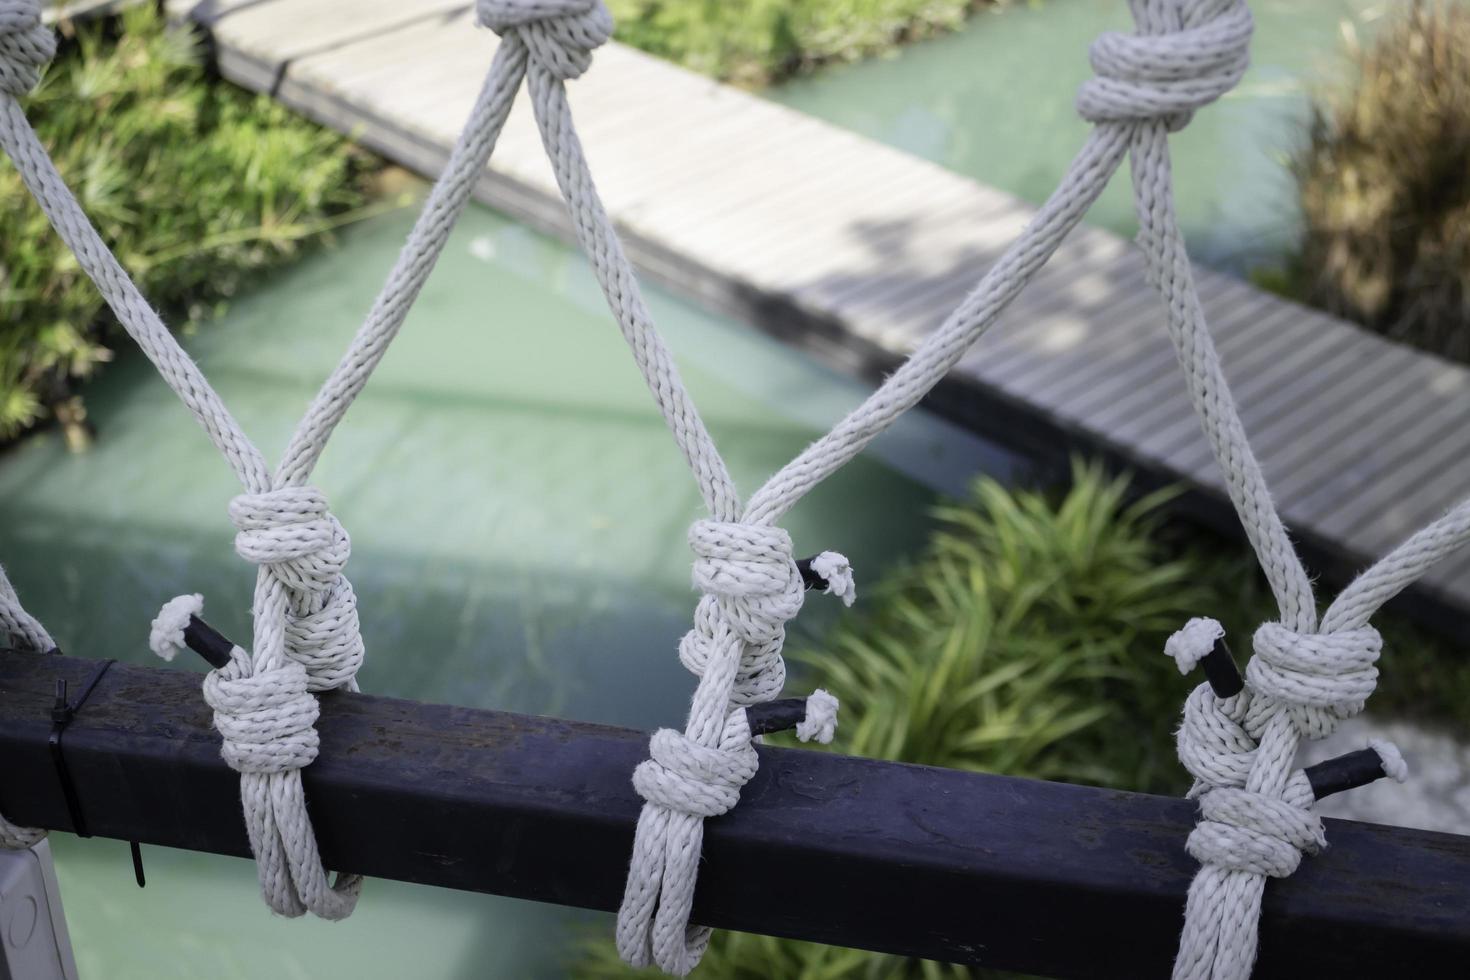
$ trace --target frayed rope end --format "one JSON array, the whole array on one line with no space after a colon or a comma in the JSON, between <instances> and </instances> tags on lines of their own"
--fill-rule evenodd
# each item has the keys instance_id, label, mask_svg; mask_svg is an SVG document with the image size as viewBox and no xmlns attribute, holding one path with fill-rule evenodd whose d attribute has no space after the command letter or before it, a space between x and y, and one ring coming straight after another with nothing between
<instances>
[{"instance_id":1,"label":"frayed rope end","mask_svg":"<svg viewBox=\"0 0 1470 980\"><path fill-rule=\"evenodd\" d=\"M1212 651L1216 642L1225 635L1225 630L1218 621L1205 617L1197 617L1189 620L1184 627L1172 634L1165 643L1164 652L1175 661L1181 674L1188 675L1202 659Z\"/></svg>"},{"instance_id":2,"label":"frayed rope end","mask_svg":"<svg viewBox=\"0 0 1470 980\"><path fill-rule=\"evenodd\" d=\"M856 596L855 579L850 562L845 556L836 552L824 551L811 560L811 570L826 582L825 593L838 596L847 607L853 606Z\"/></svg>"},{"instance_id":3,"label":"frayed rope end","mask_svg":"<svg viewBox=\"0 0 1470 980\"><path fill-rule=\"evenodd\" d=\"M202 595L196 593L177 596L165 603L151 625L149 640L150 649L164 661L172 661L177 654L185 649L184 631L191 618L199 615L203 608Z\"/></svg>"},{"instance_id":4,"label":"frayed rope end","mask_svg":"<svg viewBox=\"0 0 1470 980\"><path fill-rule=\"evenodd\" d=\"M1375 751L1379 756L1384 774L1399 783L1404 783L1408 776L1408 767L1399 749L1391 742L1381 739L1371 739L1368 746Z\"/></svg>"},{"instance_id":5,"label":"frayed rope end","mask_svg":"<svg viewBox=\"0 0 1470 980\"><path fill-rule=\"evenodd\" d=\"M822 689L816 689L806 699L805 717L797 724L795 731L799 741L806 742L814 740L822 744L829 744L835 735L839 703L836 697Z\"/></svg>"}]
</instances>

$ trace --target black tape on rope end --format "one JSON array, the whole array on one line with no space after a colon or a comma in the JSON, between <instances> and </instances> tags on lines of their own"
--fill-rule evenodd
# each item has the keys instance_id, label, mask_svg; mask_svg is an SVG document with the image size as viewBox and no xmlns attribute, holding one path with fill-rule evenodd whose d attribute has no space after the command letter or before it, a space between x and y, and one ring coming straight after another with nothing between
<instances>
[{"instance_id":1,"label":"black tape on rope end","mask_svg":"<svg viewBox=\"0 0 1470 980\"><path fill-rule=\"evenodd\" d=\"M1361 787L1388 776L1382 756L1374 748L1365 748L1307 767L1304 772L1311 786L1315 799L1320 800L1332 795Z\"/></svg>"},{"instance_id":2,"label":"black tape on rope end","mask_svg":"<svg viewBox=\"0 0 1470 980\"><path fill-rule=\"evenodd\" d=\"M222 634L200 618L191 614L184 630L184 640L186 645L214 668L221 669L229 665L235 644Z\"/></svg>"},{"instance_id":3,"label":"black tape on rope end","mask_svg":"<svg viewBox=\"0 0 1470 980\"><path fill-rule=\"evenodd\" d=\"M748 723L752 736L771 734L795 729L807 716L807 699L802 697L773 700L748 706L745 710Z\"/></svg>"},{"instance_id":4,"label":"black tape on rope end","mask_svg":"<svg viewBox=\"0 0 1470 980\"><path fill-rule=\"evenodd\" d=\"M1245 680L1225 639L1222 635L1216 639L1210 652L1201 659L1199 663L1203 670L1207 681L1216 697L1223 700L1239 694L1245 688Z\"/></svg>"}]
</instances>

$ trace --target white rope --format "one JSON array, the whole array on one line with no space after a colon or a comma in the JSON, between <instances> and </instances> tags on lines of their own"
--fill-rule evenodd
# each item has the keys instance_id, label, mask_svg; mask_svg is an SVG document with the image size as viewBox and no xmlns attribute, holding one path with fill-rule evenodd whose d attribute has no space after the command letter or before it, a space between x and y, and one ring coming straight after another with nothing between
<instances>
[{"instance_id":1,"label":"white rope","mask_svg":"<svg viewBox=\"0 0 1470 980\"><path fill-rule=\"evenodd\" d=\"M1150 279L1165 300L1168 327L1185 374L1189 394L1224 477L1226 488L1278 602L1282 620L1259 627L1246 673L1248 689L1221 701L1203 684L1189 697L1178 739L1180 758L1195 777L1202 817L1187 846L1203 866L1191 886L1174 977L1237 980L1248 976L1255 959L1261 897L1266 877L1291 875L1303 854L1325 844L1301 771L1294 769L1300 737L1323 738L1344 718L1360 711L1376 685L1381 640L1367 619L1386 601L1470 537L1470 507L1464 504L1369 569L1339 597L1318 627L1311 584L1279 517L1234 406L1204 319L1173 206L1167 134L1184 125L1190 112L1227 91L1245 70L1252 21L1243 0L1132 0L1137 35L1104 34L1091 49L1096 76L1079 93L1078 112L1101 128L1117 127L1129 130L1135 198ZM1171 639L1165 651L1187 670L1223 632L1214 621L1194 620ZM1402 775L1402 759L1384 748L1385 772Z\"/></svg>"},{"instance_id":2,"label":"white rope","mask_svg":"<svg viewBox=\"0 0 1470 980\"><path fill-rule=\"evenodd\" d=\"M1252 20L1243 0L1132 0L1137 35L1104 34L1090 52L1096 76L1079 91L1078 111L1096 126L1056 192L965 301L866 402L769 480L734 519L736 498L724 465L686 396L668 353L650 323L631 270L598 197L572 124L558 68L533 56L529 72L533 106L562 194L610 305L717 521L695 526L696 583L706 591L680 659L702 676L684 736L660 733L636 781L645 800L617 934L624 959L683 975L698 961L710 933L687 924L698 860L701 818L733 806L751 765L736 705L780 690L779 639L761 642L799 608L785 566L790 544L761 533L931 389L1047 260L1129 152L1149 277L1162 296L1190 396L1225 478L1228 493L1281 609L1282 620L1258 631L1247 691L1218 703L1206 686L1192 696L1180 738L1181 757L1197 777L1203 817L1189 848L1205 866L1192 890L1177 972L1181 976L1243 977L1251 968L1263 876L1287 874L1323 841L1306 778L1292 767L1298 735L1319 737L1360 707L1372 690L1381 642L1366 621L1370 613L1470 534L1470 507L1460 508L1382 561L1345 592L1318 632L1310 580L1281 522L1239 419L1204 319L1174 212L1167 135L1185 126L1193 112L1230 91L1247 69ZM480 2L481 19L508 36L531 22L550 34L559 17L603 20L598 5L589 2L537 3L535 16L510 17L528 5ZM1215 623L1197 619L1168 651L1187 670L1223 631ZM740 562L711 575L704 550L719 542L719 560ZM718 582L759 583L736 595L718 592ZM744 542L749 552L725 544L726 537ZM751 651L759 651L759 666L745 666ZM744 605L759 595L759 610Z\"/></svg>"},{"instance_id":3,"label":"white rope","mask_svg":"<svg viewBox=\"0 0 1470 980\"><path fill-rule=\"evenodd\" d=\"M103 242L60 177L18 104L56 48L41 20L38 0L0 0L0 142L45 214L125 328L203 426L247 491L230 502L230 517L237 529L236 552L259 568L255 592L253 654L238 656L206 686L225 745L224 757L241 772L243 805L265 899L281 915L300 915L305 909L325 918L345 918L355 905L361 879L343 874L331 885L319 859L298 773L315 756L314 741L293 726L315 719L304 705L305 692L355 688L363 651L353 590L342 572L350 551L349 539L319 491L305 484L330 435L382 357L427 278L490 155L525 69L525 54L511 46L497 54L469 120L379 296L341 361L327 378L296 429L275 474ZM238 746L263 739L275 748L242 750Z\"/></svg>"},{"instance_id":4,"label":"white rope","mask_svg":"<svg viewBox=\"0 0 1470 980\"><path fill-rule=\"evenodd\" d=\"M42 624L25 610L3 567L0 565L0 635L7 635L11 642L18 642L37 653L46 654L56 652L56 644ZM0 848L14 849L30 847L44 838L46 833L43 829L25 827L12 823L0 813ZM0 29L3 29L5 13L0 7ZM0 67L0 86L7 77L4 70ZM3 35L0 35L0 54L5 51ZM0 57L0 65L5 63Z\"/></svg>"},{"instance_id":5,"label":"white rope","mask_svg":"<svg viewBox=\"0 0 1470 980\"><path fill-rule=\"evenodd\" d=\"M352 685L361 654L352 590L340 573L350 548L318 491L304 484L329 435L396 333L488 157L521 77L526 76L539 127L574 228L657 404L693 472L711 518L691 527L695 584L703 593L679 657L700 678L685 731L658 731L633 781L644 800L617 935L624 959L682 975L693 969L708 942L709 930L689 926L704 818L729 811L758 765L744 706L773 698L784 685L783 627L800 610L804 592L788 535L773 524L930 390L1046 262L1129 153L1144 252L1196 410L1282 614L1256 631L1245 691L1220 701L1203 685L1187 701L1178 743L1204 817L1187 845L1204 866L1191 888L1176 977L1238 978L1249 975L1264 877L1287 875L1324 841L1304 774L1293 768L1298 738L1324 736L1372 694L1381 642L1367 620L1382 604L1470 537L1470 501L1418 533L1346 588L1318 626L1310 580L1287 535L1241 425L1205 323L1174 212L1167 135L1235 85L1246 69L1252 22L1243 0L1130 0L1138 34L1104 34L1091 49L1095 76L1078 94L1078 111L1095 127L1054 194L966 299L861 406L766 482L744 505L645 307L638 284L594 187L567 104L563 82L584 72L613 25L600 0L478 0L479 20L504 38L470 121L373 311L298 428L274 479L215 394L137 292L67 192L16 104L54 49L31 0L0 0L0 144L119 318L205 427L248 490L231 504L239 554L261 566L255 594L255 654L240 651L205 684L229 761L240 771L249 827L268 901L280 911L337 917L349 911L359 882L349 875L327 888L301 795L298 771L316 756L314 691ZM1196 619L1170 641L1168 652L1187 671L1222 632L1213 621ZM830 592L852 602L851 570L840 555L825 552L812 565ZM827 740L835 727L835 699L816 693L798 734ZM166 609L154 631L159 650L176 648L191 600ZM1405 767L1392 746L1377 747L1387 773L1401 779Z\"/></svg>"},{"instance_id":6,"label":"white rope","mask_svg":"<svg viewBox=\"0 0 1470 980\"><path fill-rule=\"evenodd\" d=\"M574 229L660 410L695 475L712 519L696 523L689 538L696 555L695 583L705 594L696 608L695 627L681 643L680 660L700 678L684 734L661 731L634 781L647 802L640 819L618 927L619 952L633 966L653 964L680 976L694 967L708 942L709 930L688 925L704 819L731 807L754 770L741 706L775 697L785 681L780 652L785 624L799 609L802 594L787 535L771 526L812 488L847 462L934 386L1040 269L1103 189L1131 144L1127 125L1099 126L1091 135L1057 191L966 300L865 403L775 475L741 508L728 471L686 392L668 350L652 324L635 277L595 189L565 97L564 80L587 65L586 47L608 36L612 23L597 0L544 0L540 2L479 1L479 20L501 34L507 47L532 48L527 78L538 125ZM1185 108L1210 100L1230 86L1239 72L1227 65L1209 85L1193 90ZM827 587L849 599L851 583L837 580Z\"/></svg>"}]
</instances>

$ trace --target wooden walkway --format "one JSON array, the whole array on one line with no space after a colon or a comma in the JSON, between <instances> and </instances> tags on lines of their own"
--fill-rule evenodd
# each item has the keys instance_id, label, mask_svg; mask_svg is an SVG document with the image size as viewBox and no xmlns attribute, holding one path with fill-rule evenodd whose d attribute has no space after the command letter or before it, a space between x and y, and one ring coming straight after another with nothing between
<instances>
[{"instance_id":1,"label":"wooden walkway","mask_svg":"<svg viewBox=\"0 0 1470 980\"><path fill-rule=\"evenodd\" d=\"M613 43L598 51L591 72L570 86L572 106L606 205L625 233L630 254L646 275L869 375L890 367L959 302L1032 213L1014 198L916 158ZM1202 269L1202 297L1248 429L1286 519L1303 542L1347 568L1382 553L1470 490L1470 372ZM1097 229L1082 228L931 399L936 409L1006 443L1047 453L1074 446L1104 451L1155 478L1183 481L1224 515L1220 477L1191 411L1158 306L1132 244ZM190 17L213 33L220 71L422 173L437 174L483 79L496 43L463 0L168 0L173 15ZM523 92L477 193L483 201L564 238L570 231ZM1436 571L1419 592L1442 610L1470 610L1469 552Z\"/></svg>"}]
</instances>

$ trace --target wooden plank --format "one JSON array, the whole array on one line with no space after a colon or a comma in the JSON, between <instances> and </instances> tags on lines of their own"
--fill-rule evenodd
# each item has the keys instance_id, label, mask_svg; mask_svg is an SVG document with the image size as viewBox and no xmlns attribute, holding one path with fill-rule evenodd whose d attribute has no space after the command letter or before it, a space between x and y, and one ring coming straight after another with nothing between
<instances>
[{"instance_id":1,"label":"wooden plank","mask_svg":"<svg viewBox=\"0 0 1470 980\"><path fill-rule=\"evenodd\" d=\"M1301 393L1325 385L1342 369L1350 354L1333 348L1329 340L1318 337L1298 338L1298 342L1247 347L1233 376L1232 389L1236 389L1236 404L1247 434L1281 407L1283 394L1288 404ZM1110 426L1110 431L1126 442L1145 442L1163 458L1183 441L1185 454L1198 453L1204 440L1193 437L1199 426L1177 416L1161 427L1164 414L1156 410L1139 414ZM1231 372L1230 362L1226 362L1225 371Z\"/></svg>"},{"instance_id":2,"label":"wooden plank","mask_svg":"<svg viewBox=\"0 0 1470 980\"><path fill-rule=\"evenodd\" d=\"M958 213L967 213L970 202L947 181L910 179L885 196L881 204L857 219L803 224L804 217L850 209L851 201L887 176L850 157L824 181L811 174L800 186L793 180L787 190L776 192L734 217L746 230L735 237L734 247L724 252L737 267L758 272L773 290L791 290L801 297L821 297L824 308L842 304L847 316L860 317L860 303L842 301L845 296L878 297L884 291L871 288L869 281L885 282L888 267L895 262L912 273L937 262L945 269L959 263L963 255L947 233ZM841 276L843 284L834 287L831 276ZM856 265L846 256L857 257Z\"/></svg>"},{"instance_id":3,"label":"wooden plank","mask_svg":"<svg viewBox=\"0 0 1470 980\"><path fill-rule=\"evenodd\" d=\"M167 17L175 21L189 20L209 29L220 19L229 14L248 7L268 2L283 2L283 0L164 0L164 10Z\"/></svg>"},{"instance_id":4,"label":"wooden plank","mask_svg":"<svg viewBox=\"0 0 1470 980\"><path fill-rule=\"evenodd\" d=\"M1107 363L1102 370L1082 384L1058 406L1069 414L1088 421L1090 427L1098 431L1106 429L1108 412L1133 412L1145 410L1150 400L1146 387L1152 379L1179 372L1178 359L1163 320L1164 312L1160 305L1155 313L1158 337L1122 352L1128 356ZM1259 314L1262 304L1258 298L1236 301L1238 289L1216 278L1204 285L1207 307L1216 302L1224 311L1215 315L1211 321L1221 346L1237 343L1265 327ZM1215 290L1219 290L1219 299L1215 300Z\"/></svg>"},{"instance_id":5,"label":"wooden plank","mask_svg":"<svg viewBox=\"0 0 1470 980\"><path fill-rule=\"evenodd\" d=\"M688 241L690 249L718 267L728 266L733 274L756 280L774 292L791 290L824 274L865 266L873 242L854 230L862 224L879 226L896 221L910 221L916 228L926 225L927 198L953 187L953 182L930 178L926 172L912 173L899 192L869 206L857 220L847 221L853 199L871 193L872 184L890 179L891 167L876 166L884 160L829 153L830 148L815 148L825 166L817 166L804 140L769 139L768 143L731 136L744 145L719 148L717 171L690 183L685 194L671 193L663 209L668 219L660 221L650 206L640 217L647 228L668 239ZM776 169L749 165L750 158L785 153L793 162ZM781 127L761 124L760 132L780 134Z\"/></svg>"},{"instance_id":6,"label":"wooden plank","mask_svg":"<svg viewBox=\"0 0 1470 980\"><path fill-rule=\"evenodd\" d=\"M1470 434L1464 430L1465 410L1461 408L1455 414L1459 423L1446 422L1436 438L1446 441L1440 453L1430 454L1418 453L1405 460L1391 478L1380 477L1374 484L1371 492L1366 490L1324 520L1322 526L1338 533L1353 546L1369 554L1384 553L1441 515L1445 510L1470 494Z\"/></svg>"},{"instance_id":7,"label":"wooden plank","mask_svg":"<svg viewBox=\"0 0 1470 980\"><path fill-rule=\"evenodd\" d=\"M1314 399L1300 408L1301 426L1311 431L1318 449L1294 460L1291 466L1282 470L1272 484L1278 500L1289 501L1306 489L1333 478L1333 473L1347 460L1359 459L1379 442L1391 441L1422 409L1422 387L1433 382L1433 367L1430 362L1393 345L1381 344L1381 355L1348 381L1357 394L1350 399L1326 398ZM1252 436L1253 445L1261 459L1270 459L1293 452L1291 428L1283 425L1266 426Z\"/></svg>"},{"instance_id":8,"label":"wooden plank","mask_svg":"<svg viewBox=\"0 0 1470 980\"><path fill-rule=\"evenodd\" d=\"M978 283L988 269L1013 243L1031 217L1030 210L1011 202L996 211L977 211L972 215L956 214L957 222L949 226L960 239L952 247L960 258L945 274L933 278L915 280L903 293L887 298L882 309L882 314L899 323L917 320L936 326ZM1067 242L1058 252L1052 262L1082 254L1078 245ZM953 285L955 276L959 276L962 285Z\"/></svg>"},{"instance_id":9,"label":"wooden plank","mask_svg":"<svg viewBox=\"0 0 1470 980\"><path fill-rule=\"evenodd\" d=\"M1237 362L1227 362L1226 369L1242 420L1254 448L1258 434L1280 430L1284 449L1275 455L1289 466L1324 449L1320 441L1320 428L1312 424L1314 404L1325 401L1336 411L1350 410L1349 400L1342 397L1345 381L1373 364L1373 349L1360 343L1342 343L1343 338L1323 331L1311 334L1282 355L1248 350ZM1161 455L1170 465L1187 472L1198 472L1210 452L1202 439L1171 433L1175 442ZM1268 458L1258 451L1258 458Z\"/></svg>"},{"instance_id":10,"label":"wooden plank","mask_svg":"<svg viewBox=\"0 0 1470 980\"><path fill-rule=\"evenodd\" d=\"M1057 407L1082 420L1091 431L1107 435L1116 445L1133 448L1135 444L1117 437L1118 429L1129 419L1145 416L1151 429L1173 420L1192 420L1194 416L1183 382L1177 356L1164 324L1160 323L1161 339L1140 349L1137 355L1109 375L1078 391ZM1226 349L1254 337L1270 341L1268 317L1258 317L1254 306L1247 303L1231 303L1217 320L1220 346ZM1146 452L1140 444L1136 450ZM1221 297L1230 295L1228 288Z\"/></svg>"},{"instance_id":11,"label":"wooden plank","mask_svg":"<svg viewBox=\"0 0 1470 980\"><path fill-rule=\"evenodd\" d=\"M1191 407L1181 414L1179 405L1162 403L1136 382L1136 393L1099 412L1096 424L1120 436L1130 430L1151 433L1154 440L1170 430L1159 428L1167 421L1176 426L1189 424L1185 416L1194 414ZM1227 359L1236 351L1248 351L1254 356L1291 357L1296 350L1296 344L1283 332L1266 330L1257 325L1249 329L1222 331L1216 341L1216 352ZM1178 358L1171 340L1167 357L1161 352L1155 354L1154 369L1166 374L1181 374ZM1240 324L1251 309L1247 306L1238 313L1222 318L1231 324ZM1185 388L1181 384L1177 390L1184 394Z\"/></svg>"},{"instance_id":12,"label":"wooden plank","mask_svg":"<svg viewBox=\"0 0 1470 980\"><path fill-rule=\"evenodd\" d=\"M1374 461L1376 465L1356 468L1349 464L1340 468L1336 479L1310 495L1323 514L1315 522L1316 532L1370 555L1378 554L1454 503L1454 487L1464 486L1465 467L1470 459L1470 426L1465 426L1466 406L1449 400L1420 415L1393 440L1394 451ZM1435 478L1447 472L1450 476L1443 484Z\"/></svg>"},{"instance_id":13,"label":"wooden plank","mask_svg":"<svg viewBox=\"0 0 1470 980\"><path fill-rule=\"evenodd\" d=\"M959 204L920 224L908 228L899 220L894 229L865 243L872 253L867 266L835 281L830 278L798 287L795 295L851 324L854 330L876 339L894 354L905 354L947 318L980 281L989 267L1010 240L1003 230L1021 224L1008 213L985 212ZM885 253L884 248L895 239L905 242L902 247ZM978 237L970 231L978 227L992 230Z\"/></svg>"},{"instance_id":14,"label":"wooden plank","mask_svg":"<svg viewBox=\"0 0 1470 980\"><path fill-rule=\"evenodd\" d=\"M1101 292L1093 296L1072 297L1060 287L1049 291L1067 298L1069 308L1053 313L1049 324L1033 323L1011 333L1011 345L997 345L988 361L987 376L1001 378L1010 390L1033 393L1037 400L1053 406L1069 393L1086 388L1096 377L1115 375L1146 350L1169 345L1159 296L1144 283L1134 291ZM1050 285L1038 280L1038 287Z\"/></svg>"},{"instance_id":15,"label":"wooden plank","mask_svg":"<svg viewBox=\"0 0 1470 980\"><path fill-rule=\"evenodd\" d=\"M706 822L694 919L702 924L996 968L1081 977L1163 975L1173 957L1186 890L1196 867L1181 846L1197 815L1191 801L760 746L760 769L732 813ZM320 697L320 756L301 773L321 854L329 866L383 877L605 910L618 906L640 803L627 776L647 754L647 734L602 726L338 692ZM1408 962L1427 975L1459 970L1470 948L1470 838L1328 820L1329 848L1265 892L1257 977L1388 976ZM245 857L249 852L240 812L238 778L223 762L196 674L113 664L66 729L62 750L87 827L98 836ZM0 747L7 762L0 809L20 823L64 830L73 827L48 742L53 685L60 676L77 692L99 666L95 661L0 652Z\"/></svg>"},{"instance_id":16,"label":"wooden plank","mask_svg":"<svg viewBox=\"0 0 1470 980\"><path fill-rule=\"evenodd\" d=\"M468 0L320 0L306 4L295 0L274 0L263 3L246 3L212 19L210 25L218 43L276 69L289 61L383 34L396 33L419 22L468 9Z\"/></svg>"}]
</instances>

